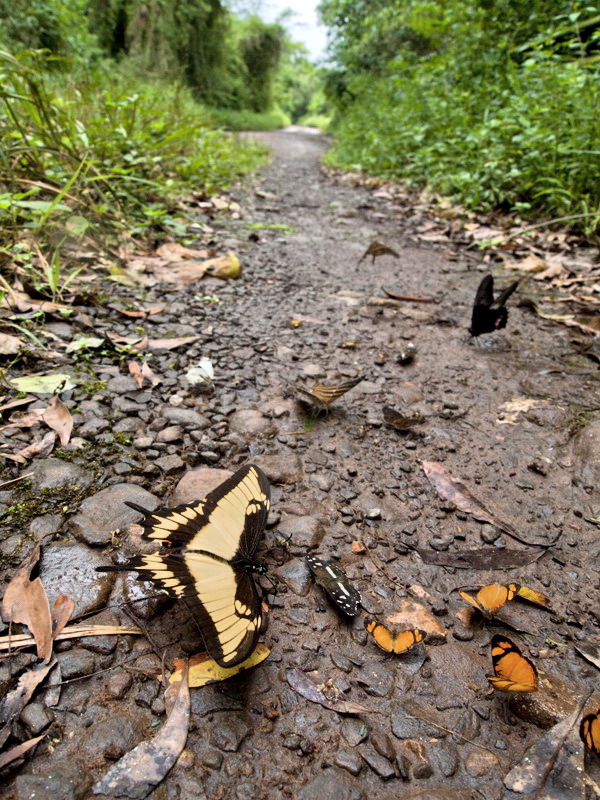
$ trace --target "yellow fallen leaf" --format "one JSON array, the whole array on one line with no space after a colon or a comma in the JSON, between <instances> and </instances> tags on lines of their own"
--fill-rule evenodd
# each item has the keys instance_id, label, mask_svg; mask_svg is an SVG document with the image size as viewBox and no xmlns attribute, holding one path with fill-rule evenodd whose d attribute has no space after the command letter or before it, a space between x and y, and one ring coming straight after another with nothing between
<instances>
[{"instance_id":1,"label":"yellow fallen leaf","mask_svg":"<svg viewBox=\"0 0 600 800\"><path fill-rule=\"evenodd\" d=\"M497 424L515 424L520 413L529 411L530 409L542 406L543 402L538 399L527 397L516 397L500 405L498 409L498 417L496 421Z\"/></svg>"},{"instance_id":2,"label":"yellow fallen leaf","mask_svg":"<svg viewBox=\"0 0 600 800\"><path fill-rule=\"evenodd\" d=\"M532 603L549 609L551 605L550 599L544 594L531 589L525 586L520 586L516 594Z\"/></svg>"},{"instance_id":3,"label":"yellow fallen leaf","mask_svg":"<svg viewBox=\"0 0 600 800\"><path fill-rule=\"evenodd\" d=\"M224 279L238 279L241 275L241 264L239 259L232 251L228 251L227 255L215 258L202 262L206 272L213 277Z\"/></svg>"},{"instance_id":4,"label":"yellow fallen leaf","mask_svg":"<svg viewBox=\"0 0 600 800\"><path fill-rule=\"evenodd\" d=\"M193 656L189 660L189 668L188 679L190 687L200 687L211 683L223 681L257 665L266 659L271 652L264 644L258 644L253 653L244 661L234 667L226 668L220 666L205 653ZM185 663L185 659L175 659L173 663L176 668L169 678L170 683L181 680ZM162 680L163 676L159 674L158 678Z\"/></svg>"},{"instance_id":5,"label":"yellow fallen leaf","mask_svg":"<svg viewBox=\"0 0 600 800\"><path fill-rule=\"evenodd\" d=\"M302 320L298 319L292 319L290 322L291 327L293 328L297 328L302 324Z\"/></svg>"}]
</instances>

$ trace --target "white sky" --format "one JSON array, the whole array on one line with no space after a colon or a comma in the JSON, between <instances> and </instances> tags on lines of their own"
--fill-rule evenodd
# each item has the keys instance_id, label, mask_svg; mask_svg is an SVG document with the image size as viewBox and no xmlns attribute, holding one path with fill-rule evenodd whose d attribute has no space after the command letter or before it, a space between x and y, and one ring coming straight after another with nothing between
<instances>
[{"instance_id":1,"label":"white sky","mask_svg":"<svg viewBox=\"0 0 600 800\"><path fill-rule=\"evenodd\" d=\"M283 10L290 9L295 13L283 22L284 26L290 33L293 40L301 42L308 48L311 59L316 60L324 57L324 52L326 44L326 28L318 22L316 10L319 0L263 0L259 12L262 19L269 23L274 22Z\"/></svg>"}]
</instances>

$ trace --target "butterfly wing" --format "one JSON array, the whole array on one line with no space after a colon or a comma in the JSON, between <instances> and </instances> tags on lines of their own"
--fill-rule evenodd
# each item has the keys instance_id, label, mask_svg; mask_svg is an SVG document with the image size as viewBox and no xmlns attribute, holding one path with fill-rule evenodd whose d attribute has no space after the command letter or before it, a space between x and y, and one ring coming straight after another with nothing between
<instances>
[{"instance_id":1,"label":"butterfly wing","mask_svg":"<svg viewBox=\"0 0 600 800\"><path fill-rule=\"evenodd\" d=\"M506 637L499 635L494 635L491 644L491 651L494 676L486 675L487 679L496 690L510 692L524 693L538 691L538 675L536 667L529 659L522 655L516 644Z\"/></svg>"},{"instance_id":2,"label":"butterfly wing","mask_svg":"<svg viewBox=\"0 0 600 800\"><path fill-rule=\"evenodd\" d=\"M306 561L316 581L330 596L341 610L349 616L355 616L358 612L358 607L361 601L361 595L350 583L343 569L336 564L322 560L318 555L306 555Z\"/></svg>"},{"instance_id":3,"label":"butterfly wing","mask_svg":"<svg viewBox=\"0 0 600 800\"><path fill-rule=\"evenodd\" d=\"M595 753L600 754L600 707L596 712L585 716L581 721L580 726L580 736L586 746Z\"/></svg>"},{"instance_id":4,"label":"butterfly wing","mask_svg":"<svg viewBox=\"0 0 600 800\"><path fill-rule=\"evenodd\" d=\"M270 505L270 490L267 478L257 466L246 465L208 494L204 500L170 509L163 508L147 513L143 523L145 539L159 541L166 552L138 556L124 565L102 568L102 571L133 569L139 572L140 579L151 579L173 597L185 600L199 626L207 649L213 659L222 666L228 667L240 663L253 651L259 636L262 618L260 600L250 572L262 570L252 560L263 532Z\"/></svg>"},{"instance_id":5,"label":"butterfly wing","mask_svg":"<svg viewBox=\"0 0 600 800\"><path fill-rule=\"evenodd\" d=\"M366 620L365 625L367 632L371 634L378 645L383 650L397 654L401 654L407 651L425 638L426 633L419 629L411 629L397 632L393 632L384 625L373 620Z\"/></svg>"},{"instance_id":6,"label":"butterfly wing","mask_svg":"<svg viewBox=\"0 0 600 800\"><path fill-rule=\"evenodd\" d=\"M482 587L478 592L475 598L465 592L459 592L460 596L476 608L488 618L492 617L505 603L513 599L517 593L520 587L516 584L501 585L497 584L493 584Z\"/></svg>"},{"instance_id":7,"label":"butterfly wing","mask_svg":"<svg viewBox=\"0 0 600 800\"><path fill-rule=\"evenodd\" d=\"M463 591L460 591L459 594L462 598L464 600L469 603L474 607L481 613L485 614L485 612L478 602L476 598Z\"/></svg>"},{"instance_id":8,"label":"butterfly wing","mask_svg":"<svg viewBox=\"0 0 600 800\"><path fill-rule=\"evenodd\" d=\"M501 307L505 305L507 301L517 288L519 284L518 280L508 286L500 292L496 300L495 305Z\"/></svg>"},{"instance_id":9,"label":"butterfly wing","mask_svg":"<svg viewBox=\"0 0 600 800\"><path fill-rule=\"evenodd\" d=\"M406 430L422 421L424 416L420 413L404 414L389 406L383 406L382 411L383 417L385 422L397 430Z\"/></svg>"},{"instance_id":10,"label":"butterfly wing","mask_svg":"<svg viewBox=\"0 0 600 800\"><path fill-rule=\"evenodd\" d=\"M495 314L490 310L494 300L493 295L493 285L494 283L492 275L486 275L481 281L477 290L473 306L471 326L469 330L472 336L475 336L495 330Z\"/></svg>"},{"instance_id":11,"label":"butterfly wing","mask_svg":"<svg viewBox=\"0 0 600 800\"><path fill-rule=\"evenodd\" d=\"M315 384L312 389L312 397L316 398L319 404L326 409L330 406L332 402L340 397L362 381L362 377L358 377L336 385L327 385Z\"/></svg>"}]
</instances>

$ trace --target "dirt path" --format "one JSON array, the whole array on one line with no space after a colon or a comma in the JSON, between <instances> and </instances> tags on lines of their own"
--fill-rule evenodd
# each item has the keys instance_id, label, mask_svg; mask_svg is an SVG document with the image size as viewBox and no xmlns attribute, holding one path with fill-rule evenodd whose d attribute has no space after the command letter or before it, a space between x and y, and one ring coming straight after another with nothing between
<instances>
[{"instance_id":1,"label":"dirt path","mask_svg":"<svg viewBox=\"0 0 600 800\"><path fill-rule=\"evenodd\" d=\"M233 468L250 460L262 466L273 483L273 509L265 541L265 559L286 590L269 597L268 661L241 679L193 691L191 731L184 756L152 797L330 800L405 797L452 800L503 798L503 778L547 728L574 708L575 698L598 687L598 671L573 649L578 642L598 639L598 528L584 519L600 511L598 491L600 428L589 409L600 408L598 366L584 358L576 369L565 357L574 350L571 332L540 320L512 299L507 330L471 344L467 333L474 294L483 274L475 268L472 254L447 254L426 241L427 213L327 177L317 163L326 143L317 135L283 132L260 135L273 147L274 161L239 199L243 212L218 238L239 253L245 272L239 282L206 281L181 293L153 288L145 300L168 303L168 310L147 320L153 336L201 334L201 341L186 352L158 356L151 367L166 380L157 390L140 392L130 378L107 361L94 364L94 374L107 386L77 400L81 437L97 445L95 465L72 454L59 470L81 470L76 483L103 472L105 492L151 492L155 504L192 499L202 480L188 477L170 494L188 467ZM146 640L100 638L66 646L60 656L64 676L77 680L63 688L60 705L36 710L52 717L53 753L40 752L13 774L11 798L89 798L91 781L165 718L162 695L153 674L161 664ZM88 569L108 561L109 525L97 522L110 504L105 494L83 519L60 528L41 568L50 593L67 590L64 563L76 564L89 583L78 610L131 599L135 584L100 585ZM442 558L464 548L493 553L520 548L525 561L530 550L492 525L479 523L439 496L423 472L422 462L439 462L490 510L527 540L554 545L536 561L505 570L458 569L425 563L415 548ZM549 677L551 685L510 705L491 693L485 674L490 672L490 633L507 631ZM553 612L515 601L504 611L517 633L499 624L470 624L456 588L513 581L549 594ZM313 583L303 559L309 550L338 559L362 595L365 613L346 622ZM168 658L202 649L183 609L151 600L137 606L158 650L169 644ZM387 657L366 634L364 620L399 612L429 633L428 643L403 656ZM361 375L364 380L334 404L330 414L309 420L284 379L309 388L314 380L337 382ZM284 679L287 667L294 667L319 684L331 681L338 695L370 709L360 716L343 716L304 700ZM212 397L194 395L181 378L200 355L212 358L219 382ZM405 433L383 423L383 406L424 414L424 421ZM400 254L357 262L372 239L384 240ZM435 298L436 303L385 303L381 285L404 295ZM415 359L402 365L397 358L410 341L418 347ZM37 487L58 458L36 463ZM129 621L118 608L92 618ZM98 313L97 326L115 329L115 322ZM32 736L41 723L32 717L25 732ZM150 500L138 494L126 497L146 506ZM135 519L109 521L114 528ZM85 677L119 663L118 669Z\"/></svg>"}]
</instances>

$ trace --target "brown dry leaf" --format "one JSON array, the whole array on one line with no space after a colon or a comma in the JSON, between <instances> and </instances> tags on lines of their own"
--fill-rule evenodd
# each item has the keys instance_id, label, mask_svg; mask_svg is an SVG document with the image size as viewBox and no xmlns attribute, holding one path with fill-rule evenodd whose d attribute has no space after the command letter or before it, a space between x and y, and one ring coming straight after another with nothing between
<instances>
[{"instance_id":1,"label":"brown dry leaf","mask_svg":"<svg viewBox=\"0 0 600 800\"><path fill-rule=\"evenodd\" d=\"M548 268L548 263L543 259L532 253L527 256L523 259L517 262L505 260L504 266L508 269L531 273L541 272Z\"/></svg>"},{"instance_id":2,"label":"brown dry leaf","mask_svg":"<svg viewBox=\"0 0 600 800\"><path fill-rule=\"evenodd\" d=\"M1 769L8 764L22 756L30 750L45 737L45 733L39 736L23 742L7 751L0 754L0 769Z\"/></svg>"},{"instance_id":3,"label":"brown dry leaf","mask_svg":"<svg viewBox=\"0 0 600 800\"><path fill-rule=\"evenodd\" d=\"M47 665L39 665L21 675L14 689L5 694L0 703L0 737L0 747L3 746L11 732L12 722L18 717L29 701L38 685L43 681L54 666L54 661Z\"/></svg>"},{"instance_id":4,"label":"brown dry leaf","mask_svg":"<svg viewBox=\"0 0 600 800\"><path fill-rule=\"evenodd\" d=\"M226 668L220 666L205 653L192 656L189 661L188 683L190 687L200 687L208 684L225 680L257 665L266 659L271 652L264 644L258 644L252 654L242 662L234 667ZM174 659L175 670L168 679L170 683L180 680L187 662L182 659ZM158 678L162 680L164 676L159 674Z\"/></svg>"},{"instance_id":5,"label":"brown dry leaf","mask_svg":"<svg viewBox=\"0 0 600 800\"><path fill-rule=\"evenodd\" d=\"M371 712L371 710L361 705L347 701L337 701L329 700L314 682L307 677L304 673L297 669L292 667L285 668L285 678L292 689L297 693L309 701L341 714L358 714L367 712Z\"/></svg>"},{"instance_id":6,"label":"brown dry leaf","mask_svg":"<svg viewBox=\"0 0 600 800\"><path fill-rule=\"evenodd\" d=\"M31 581L30 575L40 556L40 548L38 544L29 557L21 566L16 574L7 586L2 603L1 610L2 620L7 623L23 624L28 627L36 642L38 657L44 659L45 663L49 662L52 655L52 627L49 603L45 590L39 577Z\"/></svg>"},{"instance_id":7,"label":"brown dry leaf","mask_svg":"<svg viewBox=\"0 0 600 800\"><path fill-rule=\"evenodd\" d=\"M588 642L578 642L575 646L575 650L580 653L580 655L600 670L600 642L586 641Z\"/></svg>"},{"instance_id":8,"label":"brown dry leaf","mask_svg":"<svg viewBox=\"0 0 600 800\"><path fill-rule=\"evenodd\" d=\"M200 336L187 336L189 337L176 338L154 339L148 339L147 346L148 350L155 352L163 350L172 350L188 344L190 344L200 339Z\"/></svg>"},{"instance_id":9,"label":"brown dry leaf","mask_svg":"<svg viewBox=\"0 0 600 800\"><path fill-rule=\"evenodd\" d=\"M143 388L144 386L153 387L160 383L162 379L155 375L146 362L143 362L141 365L136 362L129 362L129 370L131 374L140 388Z\"/></svg>"},{"instance_id":10,"label":"brown dry leaf","mask_svg":"<svg viewBox=\"0 0 600 800\"><path fill-rule=\"evenodd\" d=\"M136 626L102 625L92 625L90 626L71 626L54 635L54 640L65 640L69 639L110 635L140 635L144 632ZM35 644L35 640L33 636L26 634L12 634L12 635L0 637L0 651L10 650L20 648L25 648Z\"/></svg>"},{"instance_id":11,"label":"brown dry leaf","mask_svg":"<svg viewBox=\"0 0 600 800\"><path fill-rule=\"evenodd\" d=\"M4 404L0 405L0 412L25 405L30 403L37 399L35 396L29 395L24 398L12 400Z\"/></svg>"},{"instance_id":12,"label":"brown dry leaf","mask_svg":"<svg viewBox=\"0 0 600 800\"><path fill-rule=\"evenodd\" d=\"M240 277L242 273L241 263L236 254L232 251L228 251L227 255L208 260L202 263L208 275L222 279L236 279Z\"/></svg>"},{"instance_id":13,"label":"brown dry leaf","mask_svg":"<svg viewBox=\"0 0 600 800\"><path fill-rule=\"evenodd\" d=\"M145 319L150 316L160 313L167 308L166 304L157 306L153 306L147 309L139 310L126 310L113 306L109 306L110 310L114 310L123 315L133 318L140 318Z\"/></svg>"},{"instance_id":14,"label":"brown dry leaf","mask_svg":"<svg viewBox=\"0 0 600 800\"><path fill-rule=\"evenodd\" d=\"M40 423L46 409L34 409L26 412L16 412L11 415L8 423L0 428L1 431L15 427L28 428Z\"/></svg>"},{"instance_id":15,"label":"brown dry leaf","mask_svg":"<svg viewBox=\"0 0 600 800\"><path fill-rule=\"evenodd\" d=\"M53 607L51 616L52 630L52 637L54 641L62 632L72 615L75 608L75 603L73 599L66 595L60 594L55 600Z\"/></svg>"},{"instance_id":16,"label":"brown dry leaf","mask_svg":"<svg viewBox=\"0 0 600 800\"><path fill-rule=\"evenodd\" d=\"M57 433L62 447L67 445L69 441L73 427L73 419L67 407L59 397L55 395L48 406L43 413L42 419L51 429Z\"/></svg>"},{"instance_id":17,"label":"brown dry leaf","mask_svg":"<svg viewBox=\"0 0 600 800\"><path fill-rule=\"evenodd\" d=\"M72 313L73 307L49 301L44 301L31 298L23 291L13 290L11 294L7 293L4 298L0 301L0 307L16 308L19 311L24 313L32 310L39 311L46 313L52 313L66 310Z\"/></svg>"},{"instance_id":18,"label":"brown dry leaf","mask_svg":"<svg viewBox=\"0 0 600 800\"><path fill-rule=\"evenodd\" d=\"M24 342L17 337L9 334L0 333L0 355L14 355L18 353L19 349L23 346Z\"/></svg>"},{"instance_id":19,"label":"brown dry leaf","mask_svg":"<svg viewBox=\"0 0 600 800\"><path fill-rule=\"evenodd\" d=\"M525 586L520 586L516 594L521 598L533 604L552 611L550 599L544 594Z\"/></svg>"},{"instance_id":20,"label":"brown dry leaf","mask_svg":"<svg viewBox=\"0 0 600 800\"><path fill-rule=\"evenodd\" d=\"M27 460L39 455L45 457L49 455L53 450L56 438L56 432L50 431L40 440L33 443L15 454L0 453L0 457L6 458L20 464L25 464Z\"/></svg>"},{"instance_id":21,"label":"brown dry leaf","mask_svg":"<svg viewBox=\"0 0 600 800\"><path fill-rule=\"evenodd\" d=\"M570 327L576 327L588 333L592 333L596 334L600 332L600 314L590 315L592 316L582 315L559 315L547 313L539 306L531 301L530 305L541 318L560 323Z\"/></svg>"},{"instance_id":22,"label":"brown dry leaf","mask_svg":"<svg viewBox=\"0 0 600 800\"><path fill-rule=\"evenodd\" d=\"M171 264L157 263L153 269L153 273L160 281L172 283L181 288L186 286L202 278L206 272L206 261L193 261L189 260L180 264Z\"/></svg>"},{"instance_id":23,"label":"brown dry leaf","mask_svg":"<svg viewBox=\"0 0 600 800\"><path fill-rule=\"evenodd\" d=\"M437 462L423 462L422 467L428 479L442 497L451 501L462 511L470 514L480 520L496 526L508 535L526 545L538 547L547 547L552 545L540 542L531 542L521 537L513 526L496 517L486 510L461 482L449 475L441 463Z\"/></svg>"},{"instance_id":24,"label":"brown dry leaf","mask_svg":"<svg viewBox=\"0 0 600 800\"><path fill-rule=\"evenodd\" d=\"M162 781L175 763L185 746L188 734L190 711L190 698L187 675L184 671L177 695L166 721L156 736L149 741L141 743L115 763L102 778L93 785L92 791L96 794L123 796L131 798L144 798L157 785Z\"/></svg>"},{"instance_id":25,"label":"brown dry leaf","mask_svg":"<svg viewBox=\"0 0 600 800\"><path fill-rule=\"evenodd\" d=\"M522 550L503 548L488 548L445 551L426 550L416 547L416 551L425 563L443 566L449 566L461 569L490 570L518 568L538 559L547 551L545 547L537 550Z\"/></svg>"},{"instance_id":26,"label":"brown dry leaf","mask_svg":"<svg viewBox=\"0 0 600 800\"><path fill-rule=\"evenodd\" d=\"M504 786L524 800L582 800L585 796L585 787L582 780L584 772L584 745L580 737L577 723L583 707L588 698L586 697L574 712L549 730L529 749L521 762L510 770L504 779Z\"/></svg>"},{"instance_id":27,"label":"brown dry leaf","mask_svg":"<svg viewBox=\"0 0 600 800\"><path fill-rule=\"evenodd\" d=\"M167 242L155 250L157 255L165 259L169 262L174 262L181 261L185 259L195 259L206 258L208 255L208 251L188 248L175 242Z\"/></svg>"},{"instance_id":28,"label":"brown dry leaf","mask_svg":"<svg viewBox=\"0 0 600 800\"><path fill-rule=\"evenodd\" d=\"M142 375L141 366L137 362L133 361L128 364L129 371L132 376L140 389L143 387L144 379Z\"/></svg>"}]
</instances>

